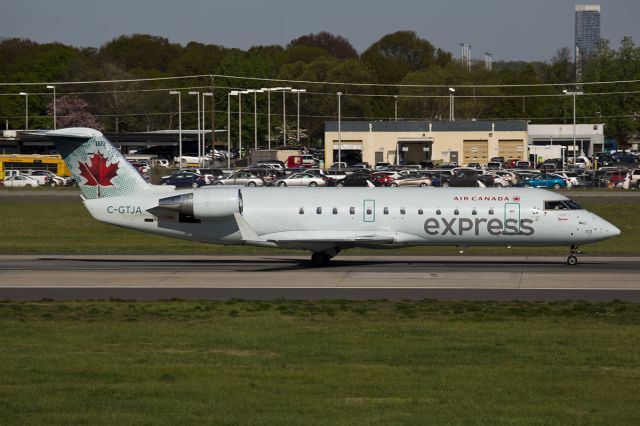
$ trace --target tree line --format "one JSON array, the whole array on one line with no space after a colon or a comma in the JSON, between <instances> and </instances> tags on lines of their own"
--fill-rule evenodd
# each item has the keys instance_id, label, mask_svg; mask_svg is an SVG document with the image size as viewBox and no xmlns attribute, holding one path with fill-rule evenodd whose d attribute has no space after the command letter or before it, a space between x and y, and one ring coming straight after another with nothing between
<instances>
[{"instance_id":1,"label":"tree line","mask_svg":"<svg viewBox=\"0 0 640 426\"><path fill-rule=\"evenodd\" d=\"M25 99L18 92L29 92L29 128L52 128L52 91L46 88L46 82L97 82L78 84L56 84L58 127L70 125L89 125L105 131L149 131L177 127L177 98L168 94L169 90L182 90L183 128L196 128L196 99L188 91L214 92L213 105L205 103L207 127L210 127L210 109L215 108L216 129L227 128L227 95L230 90L285 86L307 90L300 96L301 126L307 139L300 142L315 144L322 140L324 121L338 119L337 92L341 92L341 111L343 120L394 120L397 112L399 120L449 120L449 87L455 88L455 119L460 120L524 119L535 123L572 123L572 98L561 93L563 89L584 92L576 101L577 123L604 122L607 137L626 143L638 134L640 105L640 72L640 51L631 38L624 38L618 49L611 48L608 41L602 39L597 51L583 69L582 85L575 86L575 69L570 49L561 47L547 62L494 61L492 69L486 69L483 61L474 61L470 67L411 31L400 31L383 36L359 55L346 38L325 32L301 36L284 46L274 45L257 46L244 50L194 42L183 45L169 42L166 38L143 34L121 36L98 48L80 48L57 43L40 44L29 40L12 38L0 41L0 81L13 84L0 86L0 121L3 128L22 129L25 125ZM254 96L244 95L242 99L243 140L253 140ZM272 139L282 138L282 93L271 92ZM258 94L257 118L260 141L265 141L267 121L266 94ZM298 97L288 92L286 99L288 138L296 117ZM232 139L237 139L238 98L232 98L231 115ZM589 85L585 82L621 81L615 84ZM182 76L203 76L195 78L168 79ZM38 82L43 85L29 86L20 84ZM150 81L130 80L156 78Z\"/></svg>"}]
</instances>

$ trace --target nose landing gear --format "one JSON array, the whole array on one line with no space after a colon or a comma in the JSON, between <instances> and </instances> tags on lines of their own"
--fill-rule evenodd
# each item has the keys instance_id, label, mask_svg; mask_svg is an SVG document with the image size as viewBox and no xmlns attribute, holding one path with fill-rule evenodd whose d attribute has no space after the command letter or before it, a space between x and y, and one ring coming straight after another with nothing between
<instances>
[{"instance_id":1,"label":"nose landing gear","mask_svg":"<svg viewBox=\"0 0 640 426\"><path fill-rule=\"evenodd\" d=\"M578 262L577 256L579 246L577 245L572 245L570 248L570 253L568 257L567 258L567 264L571 266L576 265Z\"/></svg>"}]
</instances>

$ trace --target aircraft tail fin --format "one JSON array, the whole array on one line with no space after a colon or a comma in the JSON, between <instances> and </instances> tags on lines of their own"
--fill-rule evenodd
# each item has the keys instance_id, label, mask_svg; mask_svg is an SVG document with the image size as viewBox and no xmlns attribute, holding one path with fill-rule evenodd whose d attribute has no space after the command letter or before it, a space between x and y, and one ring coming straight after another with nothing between
<instances>
[{"instance_id":1,"label":"aircraft tail fin","mask_svg":"<svg viewBox=\"0 0 640 426\"><path fill-rule=\"evenodd\" d=\"M99 131L87 128L67 128L44 132L45 136L52 140L79 186L84 197L90 199L132 195L142 190L147 190L149 185L139 173L109 141Z\"/></svg>"}]
</instances>

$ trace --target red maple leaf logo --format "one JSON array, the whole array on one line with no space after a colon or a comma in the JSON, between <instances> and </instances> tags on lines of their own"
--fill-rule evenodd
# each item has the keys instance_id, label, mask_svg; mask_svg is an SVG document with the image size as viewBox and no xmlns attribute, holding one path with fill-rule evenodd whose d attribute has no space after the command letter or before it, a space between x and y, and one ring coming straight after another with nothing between
<instances>
[{"instance_id":1,"label":"red maple leaf logo","mask_svg":"<svg viewBox=\"0 0 640 426\"><path fill-rule=\"evenodd\" d=\"M117 175L118 163L113 163L108 166L106 165L107 159L100 153L95 153L90 159L89 163L85 163L79 162L79 166L81 171L79 174L87 180L86 185L91 186L113 186L112 179Z\"/></svg>"},{"instance_id":2,"label":"red maple leaf logo","mask_svg":"<svg viewBox=\"0 0 640 426\"><path fill-rule=\"evenodd\" d=\"M513 199L514 202L518 202L520 201L520 197L518 196L514 196Z\"/></svg>"}]
</instances>

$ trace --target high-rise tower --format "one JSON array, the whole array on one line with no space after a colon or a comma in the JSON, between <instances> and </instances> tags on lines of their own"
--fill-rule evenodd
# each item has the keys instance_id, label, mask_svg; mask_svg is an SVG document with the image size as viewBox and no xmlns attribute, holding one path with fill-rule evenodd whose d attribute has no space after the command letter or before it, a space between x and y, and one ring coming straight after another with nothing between
<instances>
[{"instance_id":1,"label":"high-rise tower","mask_svg":"<svg viewBox=\"0 0 640 426\"><path fill-rule=\"evenodd\" d=\"M575 53L576 75L576 80L580 81L583 66L595 52L597 44L600 39L600 5L594 5L580 4L575 6Z\"/></svg>"}]
</instances>

